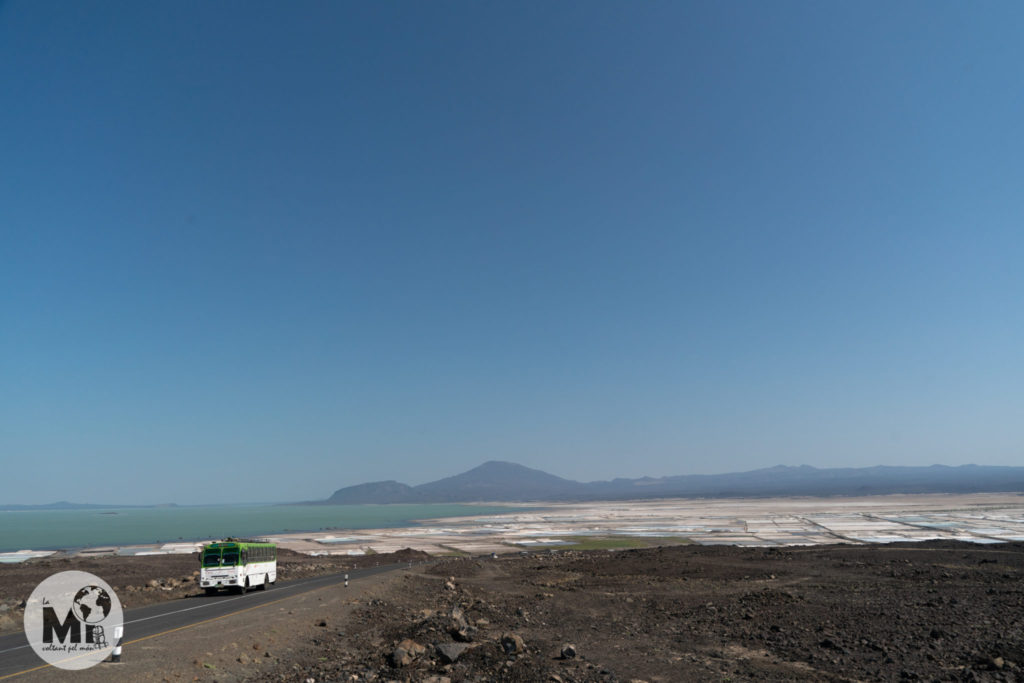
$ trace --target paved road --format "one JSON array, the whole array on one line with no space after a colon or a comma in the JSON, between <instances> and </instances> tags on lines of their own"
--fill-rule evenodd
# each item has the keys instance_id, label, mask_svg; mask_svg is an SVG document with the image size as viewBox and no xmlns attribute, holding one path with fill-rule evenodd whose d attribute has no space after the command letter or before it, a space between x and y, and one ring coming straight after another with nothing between
<instances>
[{"instance_id":1,"label":"paved road","mask_svg":"<svg viewBox=\"0 0 1024 683\"><path fill-rule=\"evenodd\" d=\"M319 588L344 583L345 573L337 573L278 583L267 591L259 590L251 591L244 595L225 594L209 597L205 595L150 605L125 611L125 633L123 641L126 648L135 640L150 638L203 621L256 607ZM46 664L30 647L23 632L0 637L0 680L13 677ZM348 576L353 580L406 567L407 562L370 568L348 570Z\"/></svg>"}]
</instances>

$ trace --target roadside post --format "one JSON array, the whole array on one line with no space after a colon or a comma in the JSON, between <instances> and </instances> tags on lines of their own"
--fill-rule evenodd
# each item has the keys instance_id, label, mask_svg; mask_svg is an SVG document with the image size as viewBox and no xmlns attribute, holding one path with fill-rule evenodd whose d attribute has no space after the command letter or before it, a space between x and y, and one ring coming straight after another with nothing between
<instances>
[{"instance_id":1,"label":"roadside post","mask_svg":"<svg viewBox=\"0 0 1024 683\"><path fill-rule=\"evenodd\" d=\"M347 588L349 584L349 575L346 573L344 576L344 586Z\"/></svg>"},{"instance_id":2,"label":"roadside post","mask_svg":"<svg viewBox=\"0 0 1024 683\"><path fill-rule=\"evenodd\" d=\"M114 647L111 656L111 662L118 663L121 661L123 632L123 626L117 626L114 630Z\"/></svg>"}]
</instances>

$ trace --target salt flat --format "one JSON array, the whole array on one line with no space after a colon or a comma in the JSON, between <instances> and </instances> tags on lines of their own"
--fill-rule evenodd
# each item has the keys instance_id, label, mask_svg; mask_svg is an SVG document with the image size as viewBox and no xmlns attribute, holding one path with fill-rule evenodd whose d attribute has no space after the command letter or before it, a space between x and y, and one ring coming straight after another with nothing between
<instances>
[{"instance_id":1,"label":"salt flat","mask_svg":"<svg viewBox=\"0 0 1024 683\"><path fill-rule=\"evenodd\" d=\"M431 553L507 553L529 548L562 546L594 538L648 539L652 542L687 542L708 545L767 546L791 546L836 543L883 543L942 539L989 543L1024 541L1024 495L1013 493L999 494L933 494L838 498L690 499L531 504L518 511L504 514L425 520L416 526L359 530L357 534L323 533L282 534L271 538L282 546L306 553L354 555L389 552L407 547Z\"/></svg>"}]
</instances>

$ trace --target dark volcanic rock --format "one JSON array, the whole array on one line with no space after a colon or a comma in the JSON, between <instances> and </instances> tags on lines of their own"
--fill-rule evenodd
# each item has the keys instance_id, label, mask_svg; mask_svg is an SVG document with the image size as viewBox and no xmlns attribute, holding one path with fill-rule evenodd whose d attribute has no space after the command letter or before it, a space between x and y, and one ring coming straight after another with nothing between
<instances>
[{"instance_id":1,"label":"dark volcanic rock","mask_svg":"<svg viewBox=\"0 0 1024 683\"><path fill-rule=\"evenodd\" d=\"M522 637L517 634L510 633L502 636L501 641L502 647L506 654L523 654L526 650L525 642Z\"/></svg>"},{"instance_id":2,"label":"dark volcanic rock","mask_svg":"<svg viewBox=\"0 0 1024 683\"><path fill-rule=\"evenodd\" d=\"M450 635L458 641L469 642L473 640L473 634L477 629L469 624L466 619L463 610L456 606L451 613L451 619L448 631Z\"/></svg>"},{"instance_id":3,"label":"dark volcanic rock","mask_svg":"<svg viewBox=\"0 0 1024 683\"><path fill-rule=\"evenodd\" d=\"M561 679L581 683L604 681L842 681L857 680L1020 681L1024 650L1024 543L979 546L949 541L877 546L849 545L767 549L697 546L516 556L487 562L449 558L402 577L385 600L373 600L356 608L341 637L310 622L311 643L297 666L318 680L385 680L424 681L445 675L455 681L529 682ZM392 668L387 645L408 640L435 644L428 653L411 658L401 669ZM246 674L253 681L297 680L294 660ZM487 624L474 637L473 646L451 642L451 625ZM457 591L441 591L438 578L459 577Z\"/></svg>"},{"instance_id":4,"label":"dark volcanic rock","mask_svg":"<svg viewBox=\"0 0 1024 683\"><path fill-rule=\"evenodd\" d=\"M443 643L436 646L436 650L443 663L449 664L455 662L468 649L473 646L465 643Z\"/></svg>"}]
</instances>

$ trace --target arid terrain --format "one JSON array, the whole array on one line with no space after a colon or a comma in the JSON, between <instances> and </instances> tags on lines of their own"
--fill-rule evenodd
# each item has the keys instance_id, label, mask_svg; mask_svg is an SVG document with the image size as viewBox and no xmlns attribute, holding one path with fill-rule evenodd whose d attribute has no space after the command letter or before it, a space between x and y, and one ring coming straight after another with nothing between
<instances>
[{"instance_id":1,"label":"arid terrain","mask_svg":"<svg viewBox=\"0 0 1024 683\"><path fill-rule=\"evenodd\" d=\"M859 681L863 680L1016 681L1024 678L1024 543L987 545L936 541L912 544L841 545L770 549L696 545L628 550L561 551L490 558L443 558L380 576L347 590L319 589L276 604L257 619L250 613L203 624L128 648L123 665L101 665L80 674L81 680L226 681L452 681L681 681L766 680ZM327 558L296 558L291 572L328 570ZM28 674L26 680L57 680L62 673L50 669Z\"/></svg>"},{"instance_id":2,"label":"arid terrain","mask_svg":"<svg viewBox=\"0 0 1024 683\"><path fill-rule=\"evenodd\" d=\"M985 546L948 542L918 544L767 549L692 546L620 551L577 551L531 557L445 560L397 580L386 594L357 610L341 628L309 627L306 643L290 658L251 677L258 681L427 680L433 675L457 681L905 680L1020 681L1024 662L1024 544Z\"/></svg>"}]
</instances>

